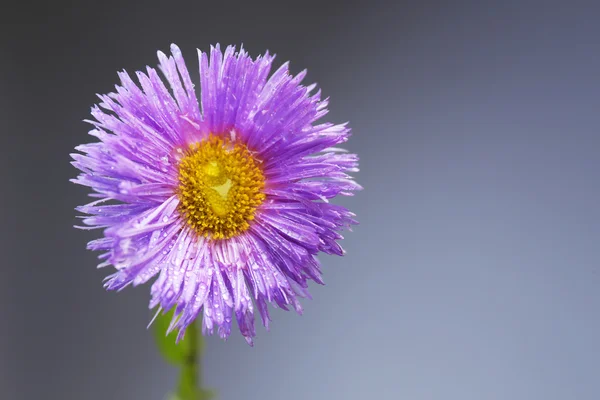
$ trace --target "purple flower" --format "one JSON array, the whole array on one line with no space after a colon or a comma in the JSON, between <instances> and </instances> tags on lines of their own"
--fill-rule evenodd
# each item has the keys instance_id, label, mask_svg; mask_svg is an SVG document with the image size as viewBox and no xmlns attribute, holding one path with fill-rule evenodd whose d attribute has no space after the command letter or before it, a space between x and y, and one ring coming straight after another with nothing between
<instances>
[{"instance_id":1,"label":"purple flower","mask_svg":"<svg viewBox=\"0 0 600 400\"><path fill-rule=\"evenodd\" d=\"M340 231L356 223L351 212L328 201L338 195L349 195L362 188L346 173L358 171L358 157L334 146L346 141L351 133L346 124L314 123L327 113L327 99L321 100L319 91L311 95L315 87L300 84L306 72L290 75L287 62L268 78L274 56L267 53L253 60L244 50L230 46L222 53L218 45L208 54L199 51L201 93L200 106L179 47L171 45L171 58L158 51L159 66L171 88L167 88L153 68L136 73L140 86L124 71L119 74L121 82L114 93L99 96L101 102L91 110L94 128L89 132L100 141L78 146L72 164L82 172L73 182L90 187L98 200L76 209L88 215L83 217L84 229L104 228L104 237L89 242L88 249L102 251L100 267L112 265L117 271L106 278L106 289L119 290L130 284L138 285L158 276L152 286L150 307L165 311L175 307L175 314L169 330L179 329L179 338L199 314L203 313L203 334L212 334L216 326L222 339L229 336L234 313L242 334L250 345L255 334L253 309L255 305L267 330L270 320L267 303L287 310L290 305L300 314L303 310L297 297L308 297L308 280L322 283L320 265L316 256L320 252L343 255Z\"/></svg>"}]
</instances>

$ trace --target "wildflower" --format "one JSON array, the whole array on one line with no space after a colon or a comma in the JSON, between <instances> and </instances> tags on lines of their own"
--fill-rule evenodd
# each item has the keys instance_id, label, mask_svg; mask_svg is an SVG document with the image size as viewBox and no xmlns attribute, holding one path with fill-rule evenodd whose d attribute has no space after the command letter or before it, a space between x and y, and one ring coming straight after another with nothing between
<instances>
[{"instance_id":1,"label":"wildflower","mask_svg":"<svg viewBox=\"0 0 600 400\"><path fill-rule=\"evenodd\" d=\"M92 188L96 201L77 208L83 216L84 229L104 228L104 237L89 242L88 249L102 251L100 267L113 265L116 271L106 279L106 289L120 290L129 285L140 285L157 276L152 285L150 307L176 311L169 330L178 329L180 339L189 325L202 313L203 334L212 334L215 328L223 339L229 337L234 313L242 334L250 345L255 334L253 310L256 306L267 330L270 320L267 302L286 310L291 306L299 313L303 312L298 297L308 297L308 280L323 283L317 253L345 254L337 241L342 238L339 232L356 223L350 211L327 200L339 195L350 195L361 187L346 173L357 171L358 157L335 147L348 139L350 130L344 124L314 123L327 113L327 100L321 100L319 91L311 95L316 85L301 86L305 71L295 76L289 74L287 62L268 78L274 57L268 53L253 60L243 49L211 47L210 56L199 51L201 93L199 105L192 81L178 46L172 45L170 58L158 51L159 66L169 85L169 91L153 67L137 73L139 87L125 71L119 73L121 83L113 94L99 95L101 102L92 108L93 128L89 133L100 141L79 146L72 164L82 172L73 182Z\"/></svg>"}]
</instances>

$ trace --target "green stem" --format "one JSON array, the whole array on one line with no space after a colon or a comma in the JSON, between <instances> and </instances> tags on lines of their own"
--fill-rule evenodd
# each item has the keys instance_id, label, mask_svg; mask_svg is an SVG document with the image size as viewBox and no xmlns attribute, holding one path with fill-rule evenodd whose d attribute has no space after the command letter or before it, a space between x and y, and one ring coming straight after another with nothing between
<instances>
[{"instance_id":1,"label":"green stem","mask_svg":"<svg viewBox=\"0 0 600 400\"><path fill-rule=\"evenodd\" d=\"M198 330L197 324L193 323L186 328L186 340L189 344L181 367L179 383L177 391L178 396L182 399L193 399L201 385L199 373L200 373L199 356L199 340L201 340Z\"/></svg>"},{"instance_id":2,"label":"green stem","mask_svg":"<svg viewBox=\"0 0 600 400\"><path fill-rule=\"evenodd\" d=\"M214 397L214 392L203 388L200 376L201 358L204 347L203 342L203 338L197 321L187 327L184 337L178 344L175 339L176 335L174 331L169 335L165 334L173 318L174 309L167 313L158 315L154 322L156 340L160 352L166 361L177 366L180 370L180 374L177 386L175 391L171 393L170 399L175 400L208 400Z\"/></svg>"}]
</instances>

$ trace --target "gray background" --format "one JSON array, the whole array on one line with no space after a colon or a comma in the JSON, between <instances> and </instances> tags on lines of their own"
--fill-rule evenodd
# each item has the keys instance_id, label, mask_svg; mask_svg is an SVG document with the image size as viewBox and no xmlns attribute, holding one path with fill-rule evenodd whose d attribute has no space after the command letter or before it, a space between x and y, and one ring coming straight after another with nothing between
<instances>
[{"instance_id":1,"label":"gray background","mask_svg":"<svg viewBox=\"0 0 600 400\"><path fill-rule=\"evenodd\" d=\"M80 3L73 5L52 1L51 5L27 4L2 6L0 84L1 172L0 399L160 399L175 384L176 371L162 362L147 331L149 286L106 294L100 282L107 272L94 270L96 255L85 250L85 243L99 234L73 230L75 206L86 202L86 190L67 181L76 174L67 157L75 145L89 141L86 123L96 93L112 91L118 69L136 70L156 63L155 51L177 42L193 71L197 68L195 48L207 49L211 43L243 44L254 56L268 49L278 54L277 64L290 59L294 73L308 67L307 82L316 81L332 99L329 121L351 121L354 134L347 147L361 156L361 171L356 177L366 190L343 202L357 212L362 224L343 242L349 254L344 258L324 257L326 287L314 286L303 317L275 310L271 333L260 329L253 349L237 334L225 342L210 337L202 369L207 385L218 390L221 399L454 399L461 400L600 399L599 251L600 221L598 196L600 101L600 6L595 2L512 1L290 2L232 2Z\"/></svg>"}]
</instances>

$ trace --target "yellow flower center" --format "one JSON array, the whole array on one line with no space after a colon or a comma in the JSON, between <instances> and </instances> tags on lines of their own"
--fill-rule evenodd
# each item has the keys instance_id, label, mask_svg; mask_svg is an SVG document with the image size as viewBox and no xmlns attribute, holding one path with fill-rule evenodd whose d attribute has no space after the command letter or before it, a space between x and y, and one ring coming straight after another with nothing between
<instances>
[{"instance_id":1,"label":"yellow flower center","mask_svg":"<svg viewBox=\"0 0 600 400\"><path fill-rule=\"evenodd\" d=\"M179 185L180 211L185 217L188 223L197 233L213 239L228 239L250 228L249 222L253 220L256 209L265 199L263 191L265 179L258 162L244 144L216 136L210 135L204 142L191 144L179 164Z\"/></svg>"}]
</instances>

